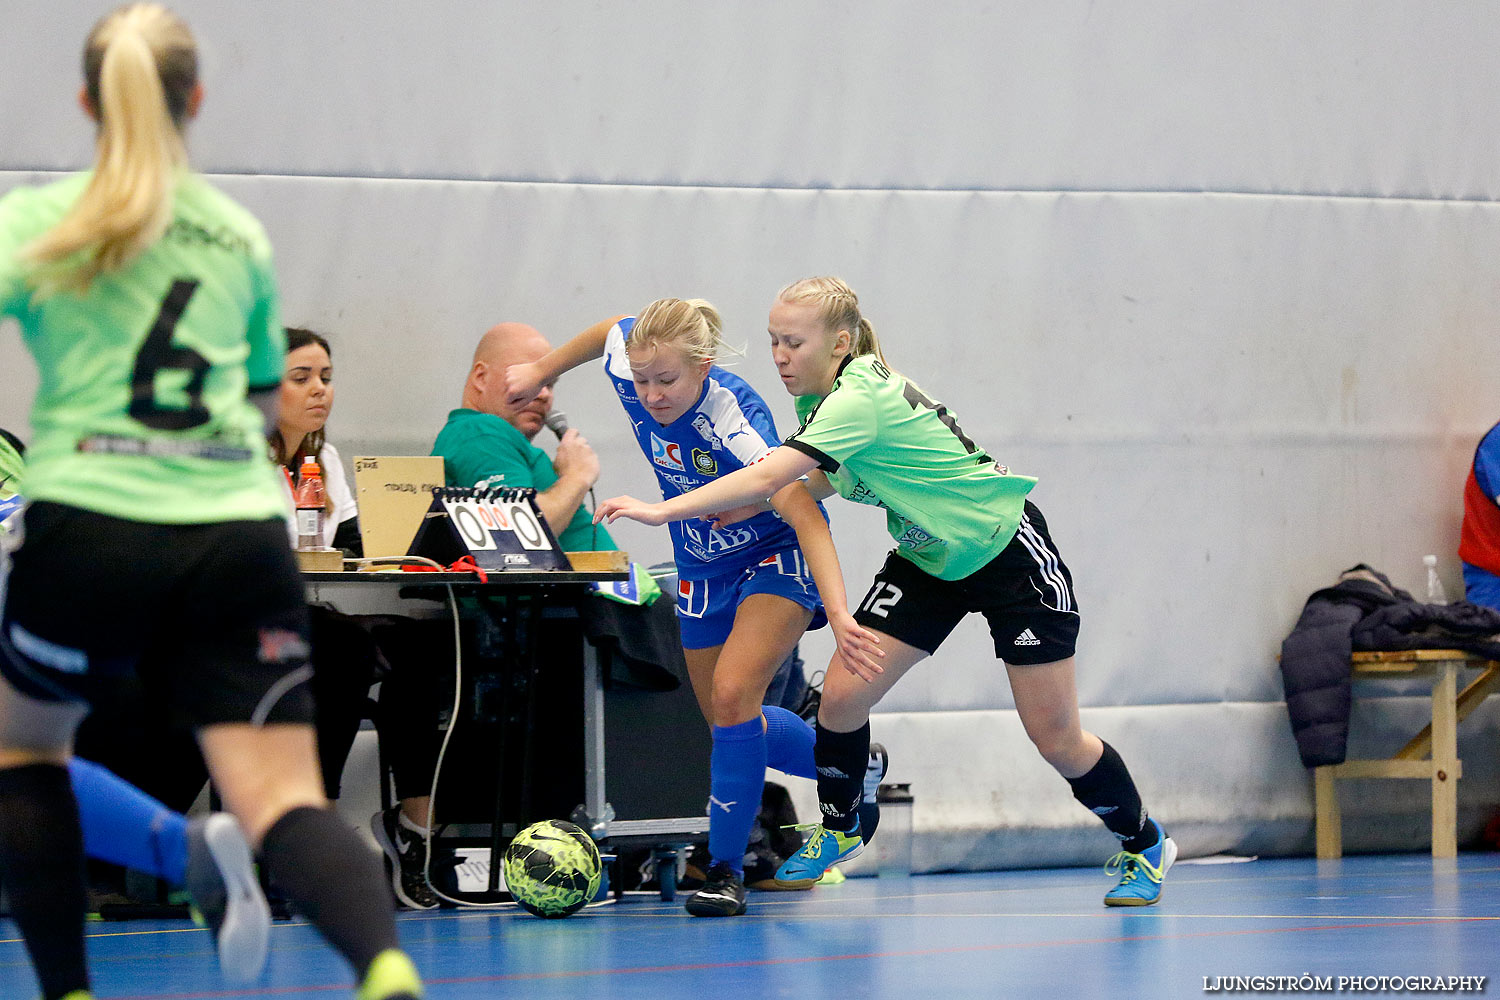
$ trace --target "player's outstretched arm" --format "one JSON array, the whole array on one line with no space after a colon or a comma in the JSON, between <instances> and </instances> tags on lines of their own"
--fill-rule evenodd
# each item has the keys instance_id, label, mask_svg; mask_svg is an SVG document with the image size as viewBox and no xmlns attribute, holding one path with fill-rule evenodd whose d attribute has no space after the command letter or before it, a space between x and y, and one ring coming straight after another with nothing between
<instances>
[{"instance_id":1,"label":"player's outstretched arm","mask_svg":"<svg viewBox=\"0 0 1500 1000\"><path fill-rule=\"evenodd\" d=\"M688 519L727 510L769 497L816 468L816 460L794 449L781 445L754 464L661 503L647 504L630 497L618 497L603 501L596 507L595 522L606 519L612 523L621 516L647 524L659 525L668 521Z\"/></svg>"},{"instance_id":2,"label":"player's outstretched arm","mask_svg":"<svg viewBox=\"0 0 1500 1000\"><path fill-rule=\"evenodd\" d=\"M773 505L768 501L757 501L727 510L705 515L702 519L710 522L710 527L714 530L720 530L749 519L761 513L771 510Z\"/></svg>"},{"instance_id":3,"label":"player's outstretched arm","mask_svg":"<svg viewBox=\"0 0 1500 1000\"><path fill-rule=\"evenodd\" d=\"M624 518L648 525L657 526L664 524L669 520L664 510L665 503L648 503L627 495L607 499L598 503L595 508L594 523L598 523L602 520L612 523L619 518Z\"/></svg>"},{"instance_id":4,"label":"player's outstretched arm","mask_svg":"<svg viewBox=\"0 0 1500 1000\"><path fill-rule=\"evenodd\" d=\"M768 501L757 501L746 505L706 515L703 519L709 521L713 529L720 530L772 509L772 503ZM805 477L804 484L815 501L821 501L836 495L836 491L823 472L815 470Z\"/></svg>"},{"instance_id":5,"label":"player's outstretched arm","mask_svg":"<svg viewBox=\"0 0 1500 1000\"><path fill-rule=\"evenodd\" d=\"M570 370L602 356L609 331L623 316L618 316L595 324L536 361L507 367L505 374L507 404L515 408L524 406L539 395L543 387Z\"/></svg>"},{"instance_id":6,"label":"player's outstretched arm","mask_svg":"<svg viewBox=\"0 0 1500 1000\"><path fill-rule=\"evenodd\" d=\"M834 631L839 657L845 668L868 683L884 670L878 661L885 656L875 634L857 624L848 608L841 568L828 525L804 482L794 482L771 497L771 505L796 532L801 550L814 577L830 626Z\"/></svg>"}]
</instances>

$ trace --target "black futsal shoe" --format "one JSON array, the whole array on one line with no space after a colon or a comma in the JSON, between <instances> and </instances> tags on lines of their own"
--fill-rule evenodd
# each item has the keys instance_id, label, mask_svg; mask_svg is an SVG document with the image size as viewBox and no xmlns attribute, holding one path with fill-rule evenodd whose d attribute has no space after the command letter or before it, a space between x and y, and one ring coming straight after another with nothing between
<instances>
[{"instance_id":1,"label":"black futsal shoe","mask_svg":"<svg viewBox=\"0 0 1500 1000\"><path fill-rule=\"evenodd\" d=\"M736 916L746 913L746 891L743 878L727 865L717 863L710 866L704 886L689 897L685 905L688 912L695 916Z\"/></svg>"}]
</instances>

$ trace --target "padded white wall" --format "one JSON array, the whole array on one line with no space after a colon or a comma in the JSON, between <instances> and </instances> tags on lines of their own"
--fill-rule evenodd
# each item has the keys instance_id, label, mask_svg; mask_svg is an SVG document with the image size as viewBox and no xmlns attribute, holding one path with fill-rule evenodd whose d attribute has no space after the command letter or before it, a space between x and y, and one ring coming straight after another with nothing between
<instances>
[{"instance_id":1,"label":"padded white wall","mask_svg":"<svg viewBox=\"0 0 1500 1000\"><path fill-rule=\"evenodd\" d=\"M738 369L766 392L785 430L792 420L764 350L764 313L776 288L805 273L839 272L856 287L894 362L951 406L968 432L1014 469L1042 478L1035 494L1075 575L1084 616L1079 683L1086 723L1123 750L1148 799L1191 853L1309 849L1312 796L1290 740L1274 653L1308 593L1361 559L1416 587L1423 552L1436 552L1455 591L1459 491L1474 442L1500 416L1497 162L1500 10L1476 0L1449 4L1268 2L1241 9L1142 0L1113 4L835 2L556 4L312 4L264 0L255 4L179 3L203 41L208 103L191 139L197 163L263 218L277 247L287 320L328 331L334 341L340 391L331 430L345 454L424 452L458 394L476 336L499 319L527 320L559 341L592 321L670 294L714 299L749 356ZM918 865L937 868L1094 859L1110 842L1024 741L982 623L972 620L894 692L873 725L917 795ZM68 1L10 12L13 48L0 79L0 190L83 164L90 134L73 106L79 40L103 6ZM653 489L600 374L588 370L562 382L559 403L602 453L601 496ZM1351 846L1400 846L1422 836L1424 795L1347 797ZM1465 833L1496 807L1493 712L1463 725ZM859 595L887 548L878 514L836 501L831 509L852 592ZM0 426L20 427L34 378L14 335L0 335ZM1375 751L1416 710L1410 698L1363 705L1358 721ZM617 534L644 562L669 556L663 533L627 526ZM826 660L828 641L814 634L803 645L811 661ZM1399 821L1361 821L1393 800Z\"/></svg>"}]
</instances>

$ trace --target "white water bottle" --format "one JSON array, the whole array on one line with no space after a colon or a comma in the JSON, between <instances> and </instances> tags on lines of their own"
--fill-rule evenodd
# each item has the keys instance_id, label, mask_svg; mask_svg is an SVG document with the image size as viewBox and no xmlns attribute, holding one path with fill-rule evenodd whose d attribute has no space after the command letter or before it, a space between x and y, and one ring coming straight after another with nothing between
<instances>
[{"instance_id":1,"label":"white water bottle","mask_svg":"<svg viewBox=\"0 0 1500 1000\"><path fill-rule=\"evenodd\" d=\"M1427 603L1434 605L1444 605L1448 603L1445 590L1436 568L1437 556L1430 554L1423 557L1427 573Z\"/></svg>"}]
</instances>

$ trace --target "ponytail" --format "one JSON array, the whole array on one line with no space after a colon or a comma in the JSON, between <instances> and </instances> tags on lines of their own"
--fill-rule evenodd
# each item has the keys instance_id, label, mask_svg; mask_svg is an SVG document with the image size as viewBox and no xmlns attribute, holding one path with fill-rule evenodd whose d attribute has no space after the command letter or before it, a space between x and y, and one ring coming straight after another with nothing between
<instances>
[{"instance_id":1,"label":"ponytail","mask_svg":"<svg viewBox=\"0 0 1500 1000\"><path fill-rule=\"evenodd\" d=\"M157 4L137 4L114 11L95 26L86 45L84 59L87 93L99 123L93 174L80 197L56 225L25 249L24 254L36 268L34 283L38 299L63 291L83 292L100 275L125 266L159 239L171 221L174 186L187 161L182 132L197 74L195 45L184 23Z\"/></svg>"},{"instance_id":2,"label":"ponytail","mask_svg":"<svg viewBox=\"0 0 1500 1000\"><path fill-rule=\"evenodd\" d=\"M778 295L778 300L793 304L813 304L824 327L828 332L848 331L851 337L850 357L872 355L883 364L886 363L878 338L871 324L860 312L857 296L850 286L841 279L833 276L819 276L801 279L786 286Z\"/></svg>"},{"instance_id":3,"label":"ponytail","mask_svg":"<svg viewBox=\"0 0 1500 1000\"><path fill-rule=\"evenodd\" d=\"M885 361L878 338L869 321L861 316L858 322L851 347L851 354L856 357L872 354L884 365Z\"/></svg>"}]
</instances>

